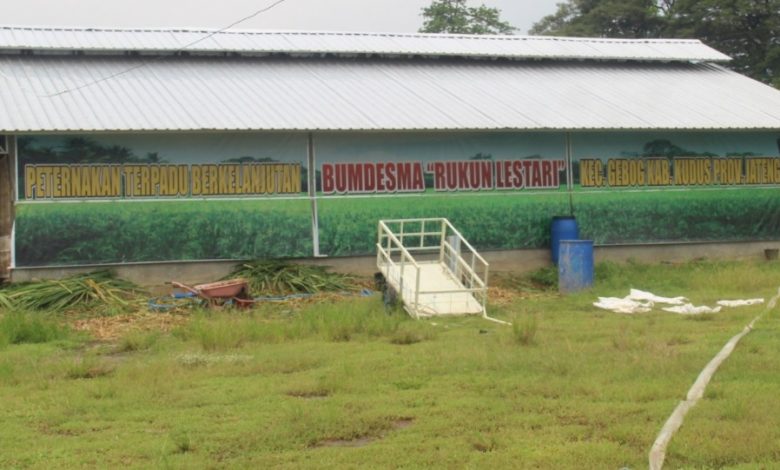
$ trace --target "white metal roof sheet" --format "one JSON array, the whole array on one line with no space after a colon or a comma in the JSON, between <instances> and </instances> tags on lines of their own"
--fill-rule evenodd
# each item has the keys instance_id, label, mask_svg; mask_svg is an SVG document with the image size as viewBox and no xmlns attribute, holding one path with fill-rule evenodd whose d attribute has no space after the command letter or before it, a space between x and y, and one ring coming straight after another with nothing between
<instances>
[{"instance_id":1,"label":"white metal roof sheet","mask_svg":"<svg viewBox=\"0 0 780 470\"><path fill-rule=\"evenodd\" d=\"M780 91L716 65L679 63L543 62L489 62L461 60L420 60L167 57L163 59L113 56L108 57L72 56L0 56L0 131L13 132L90 131L297 130L494 130L718 129L780 129Z\"/></svg>"},{"instance_id":2,"label":"white metal roof sheet","mask_svg":"<svg viewBox=\"0 0 780 470\"><path fill-rule=\"evenodd\" d=\"M113 29L24 27L0 26L0 50L65 51L75 50L105 53L131 51L164 53L184 50L194 53L234 52L248 54L286 53L291 54L325 54L455 56L490 58L541 59L547 58L562 59L666 61L729 61L729 57L695 40L679 39L623 39L498 35L460 35L393 33L319 32L235 30L224 31L203 29Z\"/></svg>"}]
</instances>

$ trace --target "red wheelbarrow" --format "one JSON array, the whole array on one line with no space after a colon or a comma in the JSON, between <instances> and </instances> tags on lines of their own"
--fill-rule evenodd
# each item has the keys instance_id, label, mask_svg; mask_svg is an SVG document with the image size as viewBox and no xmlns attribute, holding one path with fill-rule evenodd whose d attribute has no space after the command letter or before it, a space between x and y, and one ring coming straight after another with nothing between
<instances>
[{"instance_id":1,"label":"red wheelbarrow","mask_svg":"<svg viewBox=\"0 0 780 470\"><path fill-rule=\"evenodd\" d=\"M229 280L191 286L186 285L175 281L171 283L175 288L179 288L192 293L207 302L209 306L215 307L224 305L228 301L233 300L236 306L244 308L251 306L252 304L247 280L239 278Z\"/></svg>"}]
</instances>

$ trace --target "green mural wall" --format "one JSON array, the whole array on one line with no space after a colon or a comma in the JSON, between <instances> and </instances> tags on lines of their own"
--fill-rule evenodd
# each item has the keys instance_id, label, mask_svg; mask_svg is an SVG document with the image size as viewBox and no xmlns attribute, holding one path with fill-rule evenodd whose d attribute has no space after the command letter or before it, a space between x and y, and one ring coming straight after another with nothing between
<instances>
[{"instance_id":1,"label":"green mural wall","mask_svg":"<svg viewBox=\"0 0 780 470\"><path fill-rule=\"evenodd\" d=\"M69 265L127 262L313 256L316 239L322 255L339 256L374 253L376 221L383 218L448 217L478 249L517 249L546 247L551 216L573 213L578 218L583 236L603 244L780 239L780 133L571 133L571 161L566 157L567 139L563 133L500 133L338 133L313 135L311 153L307 133L248 134L44 135L18 138L19 189L16 222L16 266Z\"/></svg>"}]
</instances>

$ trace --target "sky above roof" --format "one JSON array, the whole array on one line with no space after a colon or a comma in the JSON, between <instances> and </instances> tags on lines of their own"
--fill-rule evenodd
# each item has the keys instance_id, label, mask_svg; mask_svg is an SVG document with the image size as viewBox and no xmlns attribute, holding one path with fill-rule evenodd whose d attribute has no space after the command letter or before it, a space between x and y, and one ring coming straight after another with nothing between
<instances>
[{"instance_id":1,"label":"sky above roof","mask_svg":"<svg viewBox=\"0 0 780 470\"><path fill-rule=\"evenodd\" d=\"M4 3L2 24L11 25L80 26L113 27L165 27L169 26L222 28L275 2L267 0L199 0L10 0ZM422 24L421 9L430 4L432 0L286 0L274 8L236 26L242 29L266 29L347 31L416 32ZM525 34L534 22L555 11L558 0L485 0L486 5L501 9L502 18L518 28L518 34ZM470 1L471 5L476 6L483 2Z\"/></svg>"}]
</instances>

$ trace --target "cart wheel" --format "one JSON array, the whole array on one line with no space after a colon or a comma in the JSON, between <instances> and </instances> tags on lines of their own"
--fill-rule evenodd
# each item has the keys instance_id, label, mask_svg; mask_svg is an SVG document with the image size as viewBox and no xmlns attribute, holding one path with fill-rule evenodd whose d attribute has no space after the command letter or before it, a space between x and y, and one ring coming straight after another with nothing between
<instances>
[{"instance_id":1,"label":"cart wheel","mask_svg":"<svg viewBox=\"0 0 780 470\"><path fill-rule=\"evenodd\" d=\"M398 297L397 293L394 288L386 284L382 292L383 302L386 312L391 313L395 309L398 303Z\"/></svg>"},{"instance_id":2,"label":"cart wheel","mask_svg":"<svg viewBox=\"0 0 780 470\"><path fill-rule=\"evenodd\" d=\"M385 277L383 273L379 272L376 272L373 277L374 281L375 290L379 291L384 292L385 289L387 285L387 282Z\"/></svg>"}]
</instances>

